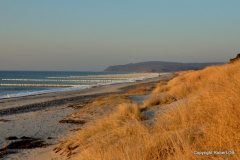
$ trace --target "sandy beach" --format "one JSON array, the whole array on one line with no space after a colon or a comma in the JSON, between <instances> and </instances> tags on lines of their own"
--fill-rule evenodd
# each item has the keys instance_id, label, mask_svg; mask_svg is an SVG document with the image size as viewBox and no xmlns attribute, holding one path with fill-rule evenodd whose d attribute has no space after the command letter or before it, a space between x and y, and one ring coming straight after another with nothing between
<instances>
[{"instance_id":1,"label":"sandy beach","mask_svg":"<svg viewBox=\"0 0 240 160\"><path fill-rule=\"evenodd\" d=\"M160 77L148 79L140 81L124 83L108 85L103 86L99 86L92 88L69 91L68 91L49 93L39 95L35 95L23 97L12 98L4 99L0 99L0 116L2 116L12 114L28 112L45 109L49 107L57 106L70 103L72 104L81 102L83 100L91 100L99 96L103 96L104 95L117 93L119 94L124 93L141 85L151 86L156 83L160 81L172 79L174 75L173 73L162 73Z\"/></svg>"},{"instance_id":2,"label":"sandy beach","mask_svg":"<svg viewBox=\"0 0 240 160\"><path fill-rule=\"evenodd\" d=\"M42 159L45 155L45 159L53 159L59 156L52 151L56 144L62 140L66 137L75 133L70 131L77 128L79 126L76 124L65 124L59 123L59 119L60 120L66 119L66 116L78 110L70 107L66 107L66 105L77 105L81 103L86 103L90 102L100 96L119 93L118 94L125 93L139 86L143 86L152 87L160 81L167 81L171 79L175 76L173 73L165 73L158 77L130 83L125 83L110 85L102 86L80 90L50 93L39 95L6 99L0 99L0 119L2 119L6 122L0 122L0 149L13 141L5 140L6 137L15 136L19 138L24 136L29 137L39 138L51 145L45 148L15 150L19 153L15 154L10 154L5 157L7 159Z\"/></svg>"}]
</instances>

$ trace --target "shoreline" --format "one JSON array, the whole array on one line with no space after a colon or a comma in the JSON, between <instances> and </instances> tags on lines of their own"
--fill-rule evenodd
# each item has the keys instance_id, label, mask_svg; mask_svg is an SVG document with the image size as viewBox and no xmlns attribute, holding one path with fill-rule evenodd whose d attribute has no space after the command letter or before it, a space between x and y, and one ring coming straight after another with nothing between
<instances>
[{"instance_id":1,"label":"shoreline","mask_svg":"<svg viewBox=\"0 0 240 160\"><path fill-rule=\"evenodd\" d=\"M91 88L95 86L99 86L104 85L121 83L132 82L157 77L165 73L134 73L130 74L113 74L87 75L77 76L57 77L46 77L45 79L42 77L33 77L22 79L22 77L16 76L15 78L11 77L0 79L0 86L7 87L18 87L22 88L23 86L28 87L38 87L34 90L28 91L23 89L23 91L15 91L17 92L13 91L19 89L13 89L12 93L5 92L1 92L0 97L0 99L5 99L9 98L22 97L33 95L36 95L48 93L64 91L69 91L81 89ZM63 81L74 82L70 84L60 83L52 84L46 83L48 84L42 83L23 83L23 81L37 81L35 82L44 81L51 81L56 82L60 81L61 82ZM76 84L79 82L96 82L94 83L80 84ZM16 81L16 82L20 81L22 83L9 83L9 81ZM47 89L46 87L53 87L55 88ZM44 87L46 88L38 88L40 87ZM3 90L4 91L4 87Z\"/></svg>"},{"instance_id":2,"label":"shoreline","mask_svg":"<svg viewBox=\"0 0 240 160\"><path fill-rule=\"evenodd\" d=\"M23 137L37 138L50 145L45 148L16 149L17 153L13 154L8 154L3 158L10 159L30 159L28 160L34 159L38 160L45 159L63 159L62 154L57 154L52 150L57 147L58 147L60 142L70 136L77 133L76 132L82 124L60 123L60 121L69 120L71 114L75 113L83 109L84 111L84 106L92 102L99 97L114 94L123 94L142 86L153 88L161 81L168 81L177 76L173 73L169 73L158 77L129 83L114 84L110 85L96 87L87 89L62 92L49 93L40 95L38 95L6 99L0 99L0 119L4 120L0 124L0 148L6 146L12 142L16 141L10 141L5 139L8 137L17 137L19 141ZM8 107L2 109L2 104L4 104ZM131 100L131 96L129 96L129 101L135 101L136 99ZM66 106L71 104L77 108ZM87 115L86 119L91 120Z\"/></svg>"},{"instance_id":3,"label":"shoreline","mask_svg":"<svg viewBox=\"0 0 240 160\"><path fill-rule=\"evenodd\" d=\"M120 94L125 93L130 90L142 85L147 85L151 86L157 82L162 81L166 81L171 79L176 76L175 75L174 73L168 73L166 74L160 75L159 77L151 78L139 81L114 84L96 86L91 88L82 89L67 91L56 92L33 95L32 95L21 97L17 97L2 99L0 99L0 117L2 117L8 115L37 111L56 106L65 105L69 103L74 104L76 104L83 100L86 101L92 100L100 96L105 96L111 94Z\"/></svg>"}]
</instances>

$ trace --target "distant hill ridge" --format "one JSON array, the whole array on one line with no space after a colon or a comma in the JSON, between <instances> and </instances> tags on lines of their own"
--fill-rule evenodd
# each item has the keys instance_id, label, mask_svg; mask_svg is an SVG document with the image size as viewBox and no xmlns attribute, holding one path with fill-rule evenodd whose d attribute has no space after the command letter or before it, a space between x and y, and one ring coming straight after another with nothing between
<instances>
[{"instance_id":1,"label":"distant hill ridge","mask_svg":"<svg viewBox=\"0 0 240 160\"><path fill-rule=\"evenodd\" d=\"M103 71L125 72L161 72L178 71L195 70L204 68L208 66L224 64L224 62L220 62L202 63L188 63L174 62L156 61L147 61L149 62L130 63L131 64L122 65L118 65L110 66Z\"/></svg>"}]
</instances>

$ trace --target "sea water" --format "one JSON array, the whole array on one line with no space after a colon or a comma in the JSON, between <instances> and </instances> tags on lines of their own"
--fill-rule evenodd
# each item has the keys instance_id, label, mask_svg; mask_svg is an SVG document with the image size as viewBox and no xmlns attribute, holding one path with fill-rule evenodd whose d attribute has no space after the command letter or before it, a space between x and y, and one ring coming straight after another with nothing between
<instances>
[{"instance_id":1,"label":"sea water","mask_svg":"<svg viewBox=\"0 0 240 160\"><path fill-rule=\"evenodd\" d=\"M55 71L0 71L0 84L35 84L42 85L40 84L47 85L60 85L60 87L28 86L0 86L0 99L5 98L18 97L30 95L40 94L52 92L65 91L89 88L93 86L100 85L104 85L117 83L132 82L137 80L141 80L147 78L155 77L158 75L152 75L139 78L138 77L125 79L111 79L111 75L122 74L131 74L128 72L77 72ZM75 76L93 76L95 75L110 75L102 79L93 79L95 78L90 79L78 77L77 80ZM61 85L72 85L69 87L61 87ZM106 80L108 82L103 82ZM89 81L90 82L84 82Z\"/></svg>"}]
</instances>

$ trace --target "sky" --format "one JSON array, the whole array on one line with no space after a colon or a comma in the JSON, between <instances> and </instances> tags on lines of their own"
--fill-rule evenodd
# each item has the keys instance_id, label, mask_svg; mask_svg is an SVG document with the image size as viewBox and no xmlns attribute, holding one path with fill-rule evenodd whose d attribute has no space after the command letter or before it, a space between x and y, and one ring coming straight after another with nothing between
<instances>
[{"instance_id":1,"label":"sky","mask_svg":"<svg viewBox=\"0 0 240 160\"><path fill-rule=\"evenodd\" d=\"M234 58L240 51L240 0L135 0L41 0L37 1L29 0L0 0L0 70L15 70L68 71L101 71L109 66L148 61L192 62L227 62L230 58Z\"/></svg>"}]
</instances>

